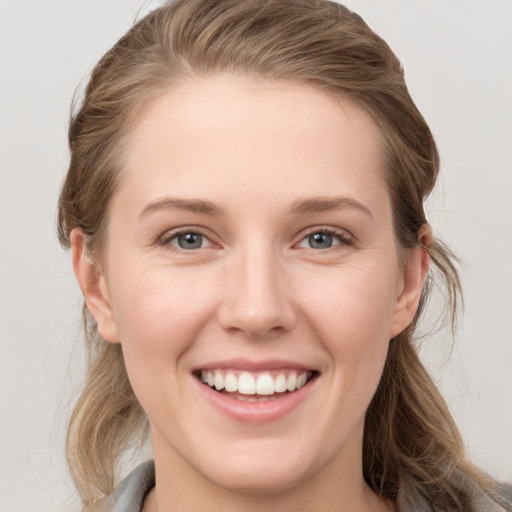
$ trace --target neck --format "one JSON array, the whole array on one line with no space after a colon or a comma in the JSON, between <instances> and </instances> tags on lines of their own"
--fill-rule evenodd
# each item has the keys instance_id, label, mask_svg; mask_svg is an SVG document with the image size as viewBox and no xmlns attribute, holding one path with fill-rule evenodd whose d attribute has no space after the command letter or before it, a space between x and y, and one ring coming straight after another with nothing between
<instances>
[{"instance_id":1,"label":"neck","mask_svg":"<svg viewBox=\"0 0 512 512\"><path fill-rule=\"evenodd\" d=\"M352 498L348 495L342 496L335 492L336 496L314 495L301 496L302 493L297 493L293 496L286 493L261 496L253 495L241 495L217 496L218 502L212 502L207 496L196 496L200 499L190 500L190 496L185 497L187 505L182 502L183 496L169 498L163 494L159 492L160 500L157 496L156 488L151 491L145 502L143 512L157 512L166 511L179 512L186 511L191 512L207 510L213 512L238 512L242 510L249 512L268 512L268 510L277 510L285 512L331 512L336 509L345 512L391 512L395 510L392 504L380 499L369 488L365 487L357 498Z\"/></svg>"},{"instance_id":2,"label":"neck","mask_svg":"<svg viewBox=\"0 0 512 512\"><path fill-rule=\"evenodd\" d=\"M268 512L268 510L278 510L282 512L331 512L336 509L345 512L381 512L393 510L393 506L389 503L385 502L369 489L363 478L360 446L356 459L353 453L337 454L318 472L306 475L282 488L239 489L227 488L205 478L174 454L164 453L155 446L156 487L146 501L143 512L197 512L205 510L212 512Z\"/></svg>"}]
</instances>

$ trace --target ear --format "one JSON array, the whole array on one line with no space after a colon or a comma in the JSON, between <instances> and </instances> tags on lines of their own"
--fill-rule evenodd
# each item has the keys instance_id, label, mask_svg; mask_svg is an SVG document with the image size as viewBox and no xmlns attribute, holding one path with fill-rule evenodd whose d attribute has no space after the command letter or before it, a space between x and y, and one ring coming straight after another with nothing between
<instances>
[{"instance_id":1,"label":"ear","mask_svg":"<svg viewBox=\"0 0 512 512\"><path fill-rule=\"evenodd\" d=\"M70 234L70 238L73 266L76 278L82 291L88 309L96 321L98 326L98 331L104 340L114 343L120 343L119 335L112 308L110 299L107 288L104 274L88 253L86 249L85 236L81 228L74 228Z\"/></svg>"},{"instance_id":2,"label":"ear","mask_svg":"<svg viewBox=\"0 0 512 512\"><path fill-rule=\"evenodd\" d=\"M418 306L424 281L428 273L430 261L428 253L428 248L432 239L432 230L428 224L424 224L420 229L418 235L418 243L413 248L408 250L407 257L407 261L403 273L403 280L402 285L395 303L391 325L389 339L392 339L409 326L412 322L416 313Z\"/></svg>"}]
</instances>

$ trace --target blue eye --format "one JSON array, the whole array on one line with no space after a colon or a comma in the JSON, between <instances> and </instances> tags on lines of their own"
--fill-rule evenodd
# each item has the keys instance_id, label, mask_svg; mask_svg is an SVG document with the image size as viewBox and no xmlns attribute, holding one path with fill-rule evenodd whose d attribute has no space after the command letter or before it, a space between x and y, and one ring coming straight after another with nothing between
<instances>
[{"instance_id":1,"label":"blue eye","mask_svg":"<svg viewBox=\"0 0 512 512\"><path fill-rule=\"evenodd\" d=\"M342 232L339 233L335 231L326 229L321 229L312 232L306 236L299 242L298 246L302 248L307 248L312 249L323 250L329 249L342 244L347 245L351 245L351 239Z\"/></svg>"},{"instance_id":2,"label":"blue eye","mask_svg":"<svg viewBox=\"0 0 512 512\"><path fill-rule=\"evenodd\" d=\"M331 233L323 232L319 232L310 235L307 237L308 243L310 248L319 249L325 249L329 248L333 246L333 242L335 242L333 235Z\"/></svg>"},{"instance_id":3,"label":"blue eye","mask_svg":"<svg viewBox=\"0 0 512 512\"><path fill-rule=\"evenodd\" d=\"M208 244L208 240L202 234L195 232L185 232L177 234L170 239L170 244L178 247L185 250L192 250L199 249L204 247Z\"/></svg>"}]
</instances>

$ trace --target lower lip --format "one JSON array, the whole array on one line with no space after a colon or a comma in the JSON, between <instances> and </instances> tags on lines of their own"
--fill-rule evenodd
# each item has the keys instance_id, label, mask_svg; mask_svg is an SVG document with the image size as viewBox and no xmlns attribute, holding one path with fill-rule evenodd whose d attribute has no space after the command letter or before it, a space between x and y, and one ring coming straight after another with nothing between
<instances>
[{"instance_id":1,"label":"lower lip","mask_svg":"<svg viewBox=\"0 0 512 512\"><path fill-rule=\"evenodd\" d=\"M266 423L278 420L284 417L298 407L307 397L313 388L317 380L316 376L305 385L294 392L288 393L271 400L255 402L244 401L216 391L203 383L198 378L194 377L201 391L209 402L217 409L227 416L238 421L253 423Z\"/></svg>"}]
</instances>

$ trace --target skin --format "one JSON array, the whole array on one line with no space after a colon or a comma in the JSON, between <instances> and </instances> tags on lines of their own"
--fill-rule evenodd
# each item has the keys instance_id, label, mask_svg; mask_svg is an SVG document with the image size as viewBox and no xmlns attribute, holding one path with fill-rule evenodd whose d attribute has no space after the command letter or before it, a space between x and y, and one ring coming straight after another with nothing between
<instances>
[{"instance_id":1,"label":"skin","mask_svg":"<svg viewBox=\"0 0 512 512\"><path fill-rule=\"evenodd\" d=\"M309 86L291 83L269 83L238 76L222 76L188 81L169 90L146 109L131 132L120 184L110 204L106 243L100 262L93 262L84 250L84 236L78 228L71 233L75 273L104 340L122 344L127 370L136 395L149 417L156 467L156 489L146 501L146 510L208 511L288 511L377 510L390 509L367 488L362 475L362 441L365 412L379 382L390 340L413 321L429 259L421 246L407 251L403 265L393 232L391 204L384 177L380 131L365 110L345 100L336 100ZM198 391L198 381L191 371L214 361L235 357L253 361L284 359L314 367L319 373L304 401L281 419L260 424L247 424L222 415ZM193 250L179 248L177 231L202 233L202 247ZM309 235L332 231L332 247L314 248ZM183 201L200 200L213 204L219 211L184 208ZM312 208L319 200L297 206L297 202L321 197L323 208ZM425 225L419 235L426 246L431 233Z\"/></svg>"}]
</instances>

